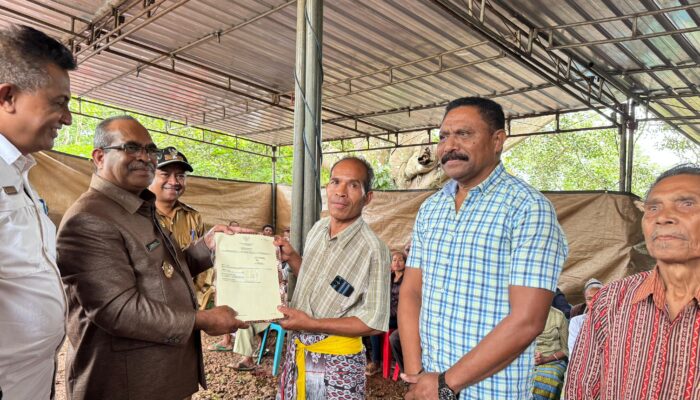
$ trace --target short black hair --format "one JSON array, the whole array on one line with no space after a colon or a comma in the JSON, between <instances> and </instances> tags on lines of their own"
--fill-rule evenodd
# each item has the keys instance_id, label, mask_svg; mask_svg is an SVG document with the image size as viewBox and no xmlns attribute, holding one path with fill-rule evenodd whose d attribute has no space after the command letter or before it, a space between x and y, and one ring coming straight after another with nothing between
<instances>
[{"instance_id":1,"label":"short black hair","mask_svg":"<svg viewBox=\"0 0 700 400\"><path fill-rule=\"evenodd\" d=\"M374 172L372 167L367 160L363 158L355 156L345 156L339 160L334 163L330 170L331 176L335 167L340 163L347 160L353 160L358 162L364 166L366 171L366 178L363 183L363 187L366 194L372 191L372 186L374 182Z\"/></svg>"},{"instance_id":2,"label":"short black hair","mask_svg":"<svg viewBox=\"0 0 700 400\"><path fill-rule=\"evenodd\" d=\"M265 224L264 226L263 224L262 230L264 230L264 229L269 227L271 229L274 231L274 229L273 225L269 224Z\"/></svg>"},{"instance_id":3,"label":"short black hair","mask_svg":"<svg viewBox=\"0 0 700 400\"><path fill-rule=\"evenodd\" d=\"M75 59L68 48L55 39L36 29L23 25L13 25L8 28L0 30L0 83L11 83L21 90L35 90L48 84L49 76L46 69L47 65L54 64L63 70L68 71L76 69L77 65Z\"/></svg>"},{"instance_id":4,"label":"short black hair","mask_svg":"<svg viewBox=\"0 0 700 400\"><path fill-rule=\"evenodd\" d=\"M464 97L453 100L446 106L443 121L449 112L456 108L469 106L477 108L481 116L494 132L500 130L505 129L505 117L504 112L500 104L490 99L479 97Z\"/></svg>"},{"instance_id":5,"label":"short black hair","mask_svg":"<svg viewBox=\"0 0 700 400\"><path fill-rule=\"evenodd\" d=\"M659 175L654 182L650 187L645 195L645 199L647 199L653 188L659 183L663 180L670 177L681 175L693 175L700 176L700 166L696 164L692 163L686 163L677 165Z\"/></svg>"}]
</instances>

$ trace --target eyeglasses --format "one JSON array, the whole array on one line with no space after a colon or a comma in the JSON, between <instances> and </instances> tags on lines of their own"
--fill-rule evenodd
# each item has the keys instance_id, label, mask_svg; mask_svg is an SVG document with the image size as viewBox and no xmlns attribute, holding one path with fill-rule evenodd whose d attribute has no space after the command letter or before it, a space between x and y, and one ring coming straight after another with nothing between
<instances>
[{"instance_id":1,"label":"eyeglasses","mask_svg":"<svg viewBox=\"0 0 700 400\"><path fill-rule=\"evenodd\" d=\"M153 158L155 159L159 157L162 151L163 150L158 149L155 144L151 144L144 146L134 143L124 143L120 145L108 146L99 147L104 150L111 150L113 149L123 151L127 154L133 156L140 155L143 151L147 154L149 158Z\"/></svg>"}]
</instances>

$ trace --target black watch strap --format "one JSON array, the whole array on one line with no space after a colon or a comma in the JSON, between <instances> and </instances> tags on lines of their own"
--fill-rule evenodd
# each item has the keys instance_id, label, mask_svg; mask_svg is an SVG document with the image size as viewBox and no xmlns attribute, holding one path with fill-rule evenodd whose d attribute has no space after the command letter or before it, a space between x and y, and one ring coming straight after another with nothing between
<instances>
[{"instance_id":1,"label":"black watch strap","mask_svg":"<svg viewBox=\"0 0 700 400\"><path fill-rule=\"evenodd\" d=\"M458 395L446 384L445 377L445 372L443 372L438 375L438 400L454 400L458 399Z\"/></svg>"}]
</instances>

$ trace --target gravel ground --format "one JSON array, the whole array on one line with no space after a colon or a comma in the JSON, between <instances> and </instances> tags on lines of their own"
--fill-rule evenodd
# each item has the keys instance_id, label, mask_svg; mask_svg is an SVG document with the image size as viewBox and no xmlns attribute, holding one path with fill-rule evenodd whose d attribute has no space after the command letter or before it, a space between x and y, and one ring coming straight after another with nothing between
<instances>
[{"instance_id":1,"label":"gravel ground","mask_svg":"<svg viewBox=\"0 0 700 400\"><path fill-rule=\"evenodd\" d=\"M277 391L277 379L271 375L273 358L271 354L263 358L261 365L252 372L237 372L230 366L239 360L239 356L229 352L210 352L204 351L205 368L209 389L200 391L193 395L193 400L274 399ZM367 399L401 399L406 390L406 386L402 383L382 378L381 373L368 378ZM65 400L64 376L65 354L66 344L59 356L58 371L56 379L56 400ZM203 334L203 349L219 339ZM267 347L270 352L274 352L274 334L267 340Z\"/></svg>"}]
</instances>

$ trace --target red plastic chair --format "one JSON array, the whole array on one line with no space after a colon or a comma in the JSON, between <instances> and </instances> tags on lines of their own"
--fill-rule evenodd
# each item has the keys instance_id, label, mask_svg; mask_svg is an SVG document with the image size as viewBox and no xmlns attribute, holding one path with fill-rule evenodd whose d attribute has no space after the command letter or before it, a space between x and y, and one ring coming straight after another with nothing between
<instances>
[{"instance_id":1,"label":"red plastic chair","mask_svg":"<svg viewBox=\"0 0 700 400\"><path fill-rule=\"evenodd\" d=\"M390 343L390 336L394 329L391 329L383 334L383 358L382 360L383 376L385 379L389 379L390 367L392 360L392 355ZM399 376L399 366L398 362L394 362L394 372L392 376L393 381L397 381Z\"/></svg>"}]
</instances>

